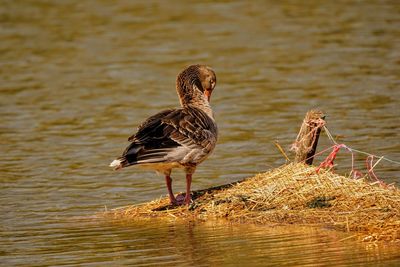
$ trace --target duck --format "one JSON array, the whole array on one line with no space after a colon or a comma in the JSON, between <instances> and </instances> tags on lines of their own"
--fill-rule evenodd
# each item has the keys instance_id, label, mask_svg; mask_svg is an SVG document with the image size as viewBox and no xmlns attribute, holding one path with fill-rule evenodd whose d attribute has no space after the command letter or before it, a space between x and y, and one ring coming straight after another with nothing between
<instances>
[{"instance_id":1,"label":"duck","mask_svg":"<svg viewBox=\"0 0 400 267\"><path fill-rule=\"evenodd\" d=\"M217 82L214 70L206 65L197 64L188 66L177 75L176 82L176 91L179 97L180 107L163 110L147 119L137 127L137 131L128 138L129 144L123 152L121 156L112 161L109 166L116 170L136 165L153 170L164 175L170 203L172 205L188 205L192 204L191 190L192 177L198 165L208 158L216 146L218 134L217 126L210 103L211 96ZM186 193L175 197L172 188L171 171L179 167L184 170L186 177Z\"/></svg>"}]
</instances>

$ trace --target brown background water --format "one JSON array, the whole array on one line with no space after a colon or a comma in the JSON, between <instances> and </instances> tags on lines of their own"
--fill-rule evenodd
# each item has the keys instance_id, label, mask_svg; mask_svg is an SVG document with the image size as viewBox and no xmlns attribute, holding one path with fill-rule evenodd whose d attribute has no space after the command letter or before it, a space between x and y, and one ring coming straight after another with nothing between
<instances>
[{"instance_id":1,"label":"brown background water","mask_svg":"<svg viewBox=\"0 0 400 267\"><path fill-rule=\"evenodd\" d=\"M174 87L176 73L189 64L204 63L213 67L217 73L218 83L212 101L220 131L219 143L213 155L199 167L194 179L193 190L234 181L283 164L284 159L274 146L275 139L286 149L290 146L306 111L317 106L327 113L328 127L347 146L400 161L399 129L400 71L400 3L396 1L79 1L10 1L0 0L0 77L1 219L0 264L4 266L90 265L196 265L200 266L289 264L302 265L325 264L370 264L395 265L400 256L398 245L373 245L358 244L351 240L338 241L348 235L327 230L183 223L112 224L105 222L86 222L70 218L89 216L103 209L138 203L156 198L166 193L163 177L133 167L117 173L110 170L107 164L127 146L126 139L143 119L161 109L178 105ZM382 161L375 172L387 182L398 182L400 166ZM338 161L338 172L345 173L351 169L351 155L341 151ZM173 184L177 192L184 189L183 174L178 172ZM365 155L357 155L356 167L363 170ZM321 150L331 146L325 135L319 144Z\"/></svg>"}]
</instances>

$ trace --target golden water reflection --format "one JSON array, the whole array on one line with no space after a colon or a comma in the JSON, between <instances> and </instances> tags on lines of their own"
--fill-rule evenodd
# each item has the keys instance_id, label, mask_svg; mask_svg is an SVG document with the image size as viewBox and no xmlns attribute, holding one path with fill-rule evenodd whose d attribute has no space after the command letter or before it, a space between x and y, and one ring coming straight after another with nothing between
<instances>
[{"instance_id":1,"label":"golden water reflection","mask_svg":"<svg viewBox=\"0 0 400 267\"><path fill-rule=\"evenodd\" d=\"M366 247L351 240L337 243L340 234L315 232L305 233L295 229L282 233L276 228L261 229L248 227L169 225L109 226L105 225L72 227L64 218L93 214L105 207L117 207L154 199L166 193L163 178L134 168L115 173L107 165L126 145L125 141L142 119L164 108L178 106L174 88L175 76L184 66L195 63L206 63L214 68L219 79L212 101L220 132L219 142L213 155L197 169L193 185L194 190L235 181L282 164L284 160L273 144L276 139L286 149L291 145L306 110L321 107L327 114L328 126L341 142L358 149L400 161L399 127L400 33L400 5L395 1L192 1L3 1L0 5L0 117L1 180L0 197L0 262L5 265L38 266L70 264L111 264L119 265L157 263L228 265L243 264L261 265L265 262L316 264L323 262L366 264L385 264L400 254L391 246ZM387 182L398 182L399 166L382 161L374 171ZM339 173L349 172L351 164L351 154L340 152L337 160ZM175 191L182 191L185 183L181 173L173 173ZM365 155L356 155L356 168L365 171ZM322 150L331 145L323 135L319 145Z\"/></svg>"}]
</instances>

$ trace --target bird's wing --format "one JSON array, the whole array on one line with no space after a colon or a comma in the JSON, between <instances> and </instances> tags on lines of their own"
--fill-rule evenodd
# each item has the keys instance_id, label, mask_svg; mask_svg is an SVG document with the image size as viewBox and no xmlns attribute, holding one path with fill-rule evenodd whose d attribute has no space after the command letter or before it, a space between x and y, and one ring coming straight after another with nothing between
<instances>
[{"instance_id":1,"label":"bird's wing","mask_svg":"<svg viewBox=\"0 0 400 267\"><path fill-rule=\"evenodd\" d=\"M125 159L128 165L144 163L153 163L166 161L165 160L166 155L179 145L169 137L168 129L164 128L167 126L163 124L162 119L170 113L176 111L173 109L169 109L160 112L150 117L138 126L137 132L129 137L128 139L131 143L124 151L121 158Z\"/></svg>"},{"instance_id":2,"label":"bird's wing","mask_svg":"<svg viewBox=\"0 0 400 267\"><path fill-rule=\"evenodd\" d=\"M162 119L162 122L173 129L170 134L170 138L182 146L184 146L193 149L200 149L207 153L213 149L217 140L217 128L215 123L206 113L199 109L195 108L183 108L170 113Z\"/></svg>"},{"instance_id":3,"label":"bird's wing","mask_svg":"<svg viewBox=\"0 0 400 267\"><path fill-rule=\"evenodd\" d=\"M203 111L193 108L188 109L182 108L180 109L171 109L163 111L149 118L138 127L138 131L128 139L132 142L122 155L132 164L143 163L170 162L180 162L190 153L197 150L200 158L209 153L215 146L217 135L217 130L215 124Z\"/></svg>"},{"instance_id":4,"label":"bird's wing","mask_svg":"<svg viewBox=\"0 0 400 267\"><path fill-rule=\"evenodd\" d=\"M148 138L154 137L154 135L158 136L160 133L156 134L157 130L160 130L159 127L161 123L161 120L170 113L176 110L174 109L168 109L163 111L162 111L152 116L151 116L142 123L137 127L137 132L129 137L128 141L134 142L136 141L143 142Z\"/></svg>"}]
</instances>

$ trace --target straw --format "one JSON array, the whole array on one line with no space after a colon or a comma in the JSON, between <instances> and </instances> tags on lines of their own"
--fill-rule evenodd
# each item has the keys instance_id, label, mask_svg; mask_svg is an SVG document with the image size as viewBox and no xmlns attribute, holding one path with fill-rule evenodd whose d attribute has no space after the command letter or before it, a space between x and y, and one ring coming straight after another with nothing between
<instances>
[{"instance_id":1,"label":"straw","mask_svg":"<svg viewBox=\"0 0 400 267\"><path fill-rule=\"evenodd\" d=\"M396 188L383 187L379 184L373 184L365 178L356 180L321 169L318 174L315 167L302 164L295 164L291 163L233 184L193 192L194 203L190 206L171 207L168 203L168 198L163 198L147 203L105 211L102 215L113 220L144 220L154 218L173 220L226 220L230 222L265 224L277 224L320 225L346 231L360 233L360 240L367 241L400 241L400 191Z\"/></svg>"}]
</instances>

